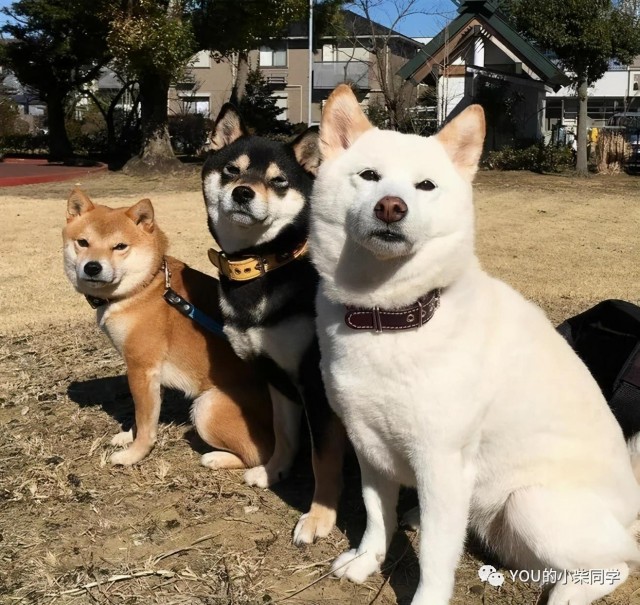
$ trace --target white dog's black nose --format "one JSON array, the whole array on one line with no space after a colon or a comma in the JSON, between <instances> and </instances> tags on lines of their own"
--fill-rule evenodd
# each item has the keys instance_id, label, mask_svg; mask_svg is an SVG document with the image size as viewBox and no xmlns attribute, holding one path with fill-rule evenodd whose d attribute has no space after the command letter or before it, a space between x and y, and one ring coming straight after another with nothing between
<instances>
[{"instance_id":1,"label":"white dog's black nose","mask_svg":"<svg viewBox=\"0 0 640 605\"><path fill-rule=\"evenodd\" d=\"M253 189L247 186L242 186L242 185L234 188L232 193L232 197L235 202L239 204L249 203L255 196L255 193Z\"/></svg>"},{"instance_id":2,"label":"white dog's black nose","mask_svg":"<svg viewBox=\"0 0 640 605\"><path fill-rule=\"evenodd\" d=\"M85 274L91 277L95 277L102 271L102 267L100 263L96 261L90 261L85 264L84 269Z\"/></svg>"},{"instance_id":3,"label":"white dog's black nose","mask_svg":"<svg viewBox=\"0 0 640 605\"><path fill-rule=\"evenodd\" d=\"M400 221L406 215L408 208L405 202L401 198L392 196L385 196L377 202L374 208L374 215L380 220L388 224Z\"/></svg>"}]
</instances>

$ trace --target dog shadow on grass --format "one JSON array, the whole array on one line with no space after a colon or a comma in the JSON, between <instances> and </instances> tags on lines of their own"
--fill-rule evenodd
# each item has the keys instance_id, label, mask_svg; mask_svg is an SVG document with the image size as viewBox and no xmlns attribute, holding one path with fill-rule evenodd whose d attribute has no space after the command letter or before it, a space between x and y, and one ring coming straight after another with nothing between
<instances>
[{"instance_id":1,"label":"dog shadow on grass","mask_svg":"<svg viewBox=\"0 0 640 605\"><path fill-rule=\"evenodd\" d=\"M68 387L67 396L81 408L100 407L116 421L122 430L129 430L134 422L134 406L125 374L72 382ZM419 566L416 553L417 543L417 534L398 531L392 542L382 573L386 581L395 593L399 604L409 603L416 589L419 578ZM338 527L347 536L348 544L344 544L343 549L356 548L362 537L366 524L366 513L362 499L359 467L355 456L351 450L346 457L344 468L344 486L338 516ZM302 430L300 452L288 478L272 487L271 491L288 505L302 513L308 510L314 490L314 480L311 465L311 448L307 431ZM189 412L191 404L180 392L167 389L164 392L160 419L160 423L173 423L185 427L184 437L194 451L201 454L212 450L202 441L190 423ZM400 516L418 503L414 490L402 490L398 510ZM114 425L114 434L119 430Z\"/></svg>"},{"instance_id":2,"label":"dog shadow on grass","mask_svg":"<svg viewBox=\"0 0 640 605\"><path fill-rule=\"evenodd\" d=\"M67 394L70 400L74 402L81 408L100 407L116 421L121 426L121 430L128 430L134 425L134 404L130 392L126 375L115 376L91 379L83 381L75 381L69 384ZM166 388L164 392L160 418L160 423L173 423L179 425L190 425L189 413L191 402L183 397L181 393ZM119 431L114 426L114 434ZM206 444L202 443L202 447L207 448Z\"/></svg>"}]
</instances>

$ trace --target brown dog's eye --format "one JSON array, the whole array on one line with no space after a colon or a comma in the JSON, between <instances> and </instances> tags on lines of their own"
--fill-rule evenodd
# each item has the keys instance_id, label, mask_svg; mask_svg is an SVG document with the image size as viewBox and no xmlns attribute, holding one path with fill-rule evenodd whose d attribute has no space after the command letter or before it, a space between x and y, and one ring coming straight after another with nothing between
<instances>
[{"instance_id":1,"label":"brown dog's eye","mask_svg":"<svg viewBox=\"0 0 640 605\"><path fill-rule=\"evenodd\" d=\"M436 188L436 184L431 181L432 180L426 179L425 180L415 185L416 189L422 190L425 191L431 191L435 189Z\"/></svg>"},{"instance_id":2,"label":"brown dog's eye","mask_svg":"<svg viewBox=\"0 0 640 605\"><path fill-rule=\"evenodd\" d=\"M80 239L76 241L79 246L84 248L89 247L89 242L85 239Z\"/></svg>"},{"instance_id":3,"label":"brown dog's eye","mask_svg":"<svg viewBox=\"0 0 640 605\"><path fill-rule=\"evenodd\" d=\"M380 176L377 172L371 169L365 169L359 173L359 176L363 179L369 181L375 181L375 182L379 181L381 177Z\"/></svg>"},{"instance_id":4,"label":"brown dog's eye","mask_svg":"<svg viewBox=\"0 0 640 605\"><path fill-rule=\"evenodd\" d=\"M284 188L288 186L289 184L286 178L285 177L280 175L275 177L271 179L271 183L275 186L280 188Z\"/></svg>"},{"instance_id":5,"label":"brown dog's eye","mask_svg":"<svg viewBox=\"0 0 640 605\"><path fill-rule=\"evenodd\" d=\"M127 244L123 243L119 243L113 247L113 250L121 251L126 249L128 246Z\"/></svg>"},{"instance_id":6,"label":"brown dog's eye","mask_svg":"<svg viewBox=\"0 0 640 605\"><path fill-rule=\"evenodd\" d=\"M224 167L223 172L228 176L236 176L240 174L240 170L238 166L235 165L230 163L231 164L228 164Z\"/></svg>"}]
</instances>

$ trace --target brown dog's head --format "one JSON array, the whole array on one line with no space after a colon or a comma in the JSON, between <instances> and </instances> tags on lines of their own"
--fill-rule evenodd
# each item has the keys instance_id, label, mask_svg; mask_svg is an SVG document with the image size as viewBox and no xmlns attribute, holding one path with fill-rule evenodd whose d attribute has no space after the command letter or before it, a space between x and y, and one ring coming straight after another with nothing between
<instances>
[{"instance_id":1,"label":"brown dog's head","mask_svg":"<svg viewBox=\"0 0 640 605\"><path fill-rule=\"evenodd\" d=\"M76 188L71 193L67 203L67 223L63 230L65 272L74 287L81 293L105 299L125 298L149 281L161 267L167 244L165 236L157 227L154 221L154 211L150 200L144 199L129 208L112 208L94 204L84 192Z\"/></svg>"}]
</instances>

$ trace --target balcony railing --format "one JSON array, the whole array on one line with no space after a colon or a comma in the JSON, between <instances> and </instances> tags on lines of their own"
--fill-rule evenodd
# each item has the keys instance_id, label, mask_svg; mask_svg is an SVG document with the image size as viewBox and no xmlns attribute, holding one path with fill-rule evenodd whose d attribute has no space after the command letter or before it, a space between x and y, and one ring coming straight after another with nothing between
<instances>
[{"instance_id":1,"label":"balcony railing","mask_svg":"<svg viewBox=\"0 0 640 605\"><path fill-rule=\"evenodd\" d=\"M369 64L361 61L350 61L348 62L317 62L313 64L314 74L314 88L319 89L333 89L339 84L345 82L349 82L361 89L369 89Z\"/></svg>"}]
</instances>

